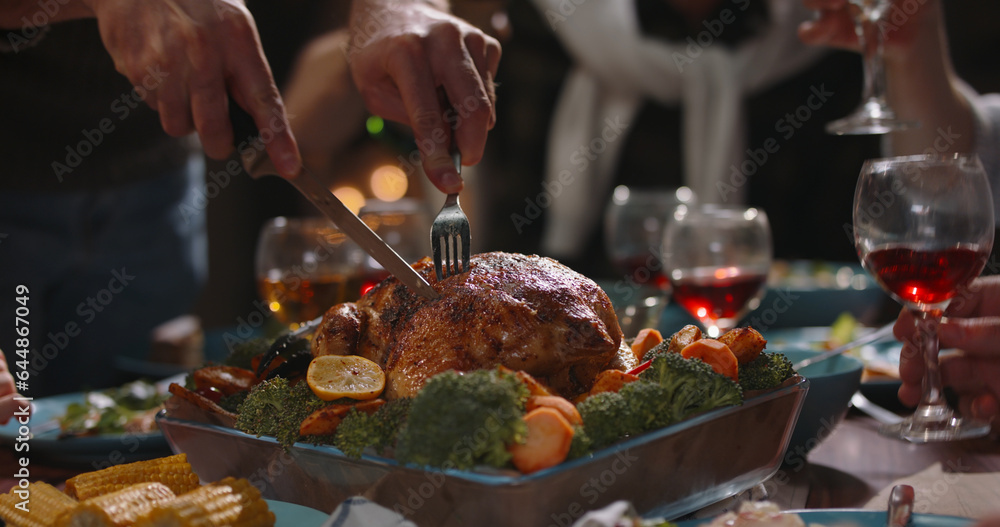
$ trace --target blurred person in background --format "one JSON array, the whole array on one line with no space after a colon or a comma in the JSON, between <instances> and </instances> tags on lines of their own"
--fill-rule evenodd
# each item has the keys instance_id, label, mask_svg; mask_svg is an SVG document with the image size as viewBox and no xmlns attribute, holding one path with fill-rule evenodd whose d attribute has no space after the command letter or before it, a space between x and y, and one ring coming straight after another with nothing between
<instances>
[{"instance_id":1,"label":"blurred person in background","mask_svg":"<svg viewBox=\"0 0 1000 527\"><path fill-rule=\"evenodd\" d=\"M606 258L600 217L616 184L639 188L666 189L687 185L701 202L741 202L763 208L771 218L776 258L811 258L850 262L857 257L841 226L850 220L854 183L863 160L879 154L877 137L829 137L824 124L850 112L858 103L862 71L857 54L806 46L797 38L796 27L814 14L799 3L776 1L717 0L702 1L656 0L572 3L544 0L511 0L506 11L510 30L498 76L498 119L479 172L492 223L482 234L490 248L552 255L591 277L622 277Z\"/></svg>"},{"instance_id":2,"label":"blurred person in background","mask_svg":"<svg viewBox=\"0 0 1000 527\"><path fill-rule=\"evenodd\" d=\"M30 311L31 378L25 395L36 396L114 385L122 380L122 360L146 360L153 327L191 311L205 277L204 181L203 153L220 160L232 154L234 141L226 102L231 99L252 114L259 129L272 132L266 148L283 176L294 177L302 164L284 105L249 10L239 1L130 2L117 0L63 3L20 0L0 6L0 96L7 121L0 134L9 163L0 190L0 304L11 321L17 304L15 286L27 285L26 301ZM438 84L457 97L470 96L470 84L484 103L475 114L480 129L459 128L458 141L469 163L479 158L493 111L487 87L499 57L499 45L447 12L447 4L426 1L357 0L352 18L359 37L351 50L358 79L368 82L387 117L417 124L418 136L439 122L426 116L443 114L435 96ZM435 166L428 151L426 171L447 186L461 185L453 168ZM16 359L14 323L0 327L0 343L11 365Z\"/></svg>"}]
</instances>

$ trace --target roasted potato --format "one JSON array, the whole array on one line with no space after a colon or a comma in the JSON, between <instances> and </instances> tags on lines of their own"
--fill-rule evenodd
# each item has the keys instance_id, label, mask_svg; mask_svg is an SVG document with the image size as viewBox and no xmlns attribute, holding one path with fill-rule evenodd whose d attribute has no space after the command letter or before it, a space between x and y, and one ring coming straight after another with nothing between
<instances>
[{"instance_id":1,"label":"roasted potato","mask_svg":"<svg viewBox=\"0 0 1000 527\"><path fill-rule=\"evenodd\" d=\"M766 345L766 341L760 333L751 327L739 327L726 332L717 339L726 344L736 357L739 364L745 364L755 359L764 349Z\"/></svg>"}]
</instances>

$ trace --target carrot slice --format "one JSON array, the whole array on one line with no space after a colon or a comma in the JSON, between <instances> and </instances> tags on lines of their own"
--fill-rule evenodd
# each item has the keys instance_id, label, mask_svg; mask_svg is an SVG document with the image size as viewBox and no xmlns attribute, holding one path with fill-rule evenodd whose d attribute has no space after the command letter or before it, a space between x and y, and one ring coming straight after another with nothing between
<instances>
[{"instance_id":1,"label":"carrot slice","mask_svg":"<svg viewBox=\"0 0 1000 527\"><path fill-rule=\"evenodd\" d=\"M641 361L646 353L655 346L663 341L662 335L657 329L651 328L645 328L640 330L631 345L631 349L637 360Z\"/></svg>"},{"instance_id":2,"label":"carrot slice","mask_svg":"<svg viewBox=\"0 0 1000 527\"><path fill-rule=\"evenodd\" d=\"M598 374L593 385L589 391L589 395L592 395L603 392L618 392L624 385L639 380L638 374L609 369L605 370Z\"/></svg>"},{"instance_id":3,"label":"carrot slice","mask_svg":"<svg viewBox=\"0 0 1000 527\"><path fill-rule=\"evenodd\" d=\"M530 412L536 408L545 407L552 408L560 412L567 420L571 425L583 425L582 418L575 406L567 399L561 396L541 395L529 396L526 402L526 411Z\"/></svg>"},{"instance_id":4,"label":"carrot slice","mask_svg":"<svg viewBox=\"0 0 1000 527\"><path fill-rule=\"evenodd\" d=\"M715 339L707 338L702 338L684 347L681 351L682 356L689 359L698 358L710 365L715 372L728 377L738 382L738 362L736 357L727 345Z\"/></svg>"},{"instance_id":5,"label":"carrot slice","mask_svg":"<svg viewBox=\"0 0 1000 527\"><path fill-rule=\"evenodd\" d=\"M557 465L566 459L571 445L574 433L572 426L558 410L547 407L539 407L527 413L524 418L528 431L524 443L519 443L508 446L508 450L512 455L512 461L515 467L521 472L527 474Z\"/></svg>"}]
</instances>

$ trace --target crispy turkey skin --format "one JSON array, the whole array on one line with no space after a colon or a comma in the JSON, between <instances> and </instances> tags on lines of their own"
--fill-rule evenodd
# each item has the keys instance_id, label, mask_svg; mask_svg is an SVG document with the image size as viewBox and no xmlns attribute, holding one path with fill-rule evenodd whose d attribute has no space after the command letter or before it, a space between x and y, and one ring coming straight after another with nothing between
<instances>
[{"instance_id":1,"label":"crispy turkey skin","mask_svg":"<svg viewBox=\"0 0 1000 527\"><path fill-rule=\"evenodd\" d=\"M621 357L622 333L607 294L591 280L550 258L493 251L473 256L469 271L437 281L431 259L426 258L412 265L441 295L433 301L417 296L393 277L383 281L356 302L331 306L312 340L313 356L329 354L357 354L372 360L384 367L387 379L385 398L412 397L432 375L451 369L465 371L502 365L515 370L523 370L539 378L564 395L574 395L587 389L597 374Z\"/></svg>"}]
</instances>

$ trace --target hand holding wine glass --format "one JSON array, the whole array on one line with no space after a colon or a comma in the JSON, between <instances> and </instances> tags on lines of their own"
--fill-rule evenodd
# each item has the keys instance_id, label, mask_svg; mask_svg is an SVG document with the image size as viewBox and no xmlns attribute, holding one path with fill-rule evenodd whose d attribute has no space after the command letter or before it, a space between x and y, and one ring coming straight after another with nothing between
<instances>
[{"instance_id":1,"label":"hand holding wine glass","mask_svg":"<svg viewBox=\"0 0 1000 527\"><path fill-rule=\"evenodd\" d=\"M913 346L923 356L925 367L922 399L914 414L899 424L880 428L881 433L915 442L941 441L986 435L990 428L990 423L955 415L944 399L938 359L939 347L938 329L943 313L958 292L967 286L980 274L992 249L994 232L994 209L986 174L977 156L960 154L949 156L916 156L870 160L863 166L855 194L854 211L854 239L862 264L878 283L907 309L917 321Z\"/></svg>"},{"instance_id":2,"label":"hand holding wine glass","mask_svg":"<svg viewBox=\"0 0 1000 527\"><path fill-rule=\"evenodd\" d=\"M717 337L735 326L744 315L757 306L765 291L765 286L772 259L772 243L769 223L765 211L750 207L707 204L693 206L683 205L678 207L666 227L663 242L663 259L672 289L673 299L703 324L709 337Z\"/></svg>"},{"instance_id":3,"label":"hand holding wine glass","mask_svg":"<svg viewBox=\"0 0 1000 527\"><path fill-rule=\"evenodd\" d=\"M857 41L862 55L864 78L861 105L848 116L829 123L826 128L827 132L838 135L853 134L884 134L894 131L915 128L919 123L899 118L887 102L884 57L884 36L879 23L891 5L891 0L848 0L848 8L853 16Z\"/></svg>"}]
</instances>

